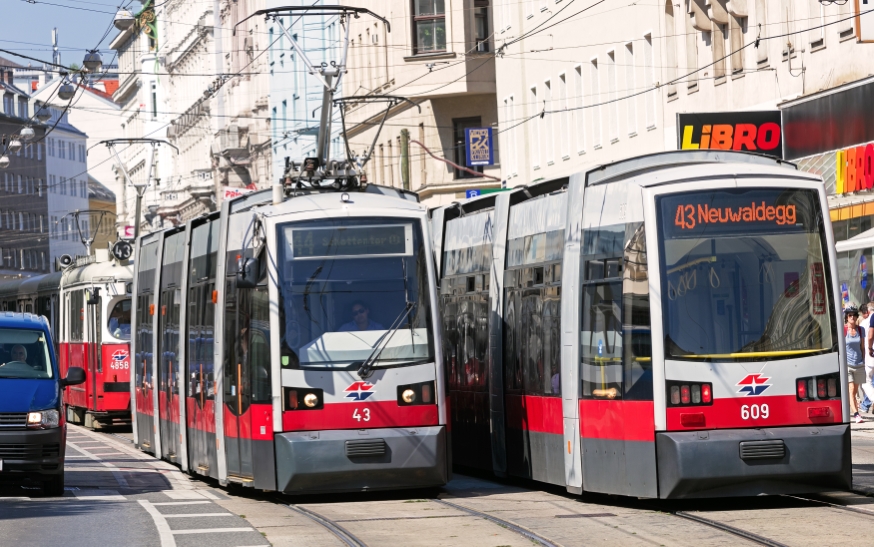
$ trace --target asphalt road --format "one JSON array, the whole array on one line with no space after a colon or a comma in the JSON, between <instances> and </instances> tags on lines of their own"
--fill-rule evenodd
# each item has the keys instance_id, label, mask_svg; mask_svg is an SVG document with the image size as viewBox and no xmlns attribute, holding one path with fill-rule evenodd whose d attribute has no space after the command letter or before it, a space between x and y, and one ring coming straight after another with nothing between
<instances>
[{"instance_id":1,"label":"asphalt road","mask_svg":"<svg viewBox=\"0 0 874 547\"><path fill-rule=\"evenodd\" d=\"M786 496L669 503L598 495L572 496L561 489L524 481L503 481L456 474L454 480L442 490L298 497L286 497L239 488L226 489L185 475L174 466L133 449L129 432L102 433L69 425L65 496L57 498L44 497L35 485L7 485L0 488L0 546L109 547L118 546L195 547L303 546L308 547L446 545L526 546L652 545L703 546L767 545L844 545L858 541L874 522L874 492L874 420L853 427L854 491L802 499Z\"/></svg>"}]
</instances>

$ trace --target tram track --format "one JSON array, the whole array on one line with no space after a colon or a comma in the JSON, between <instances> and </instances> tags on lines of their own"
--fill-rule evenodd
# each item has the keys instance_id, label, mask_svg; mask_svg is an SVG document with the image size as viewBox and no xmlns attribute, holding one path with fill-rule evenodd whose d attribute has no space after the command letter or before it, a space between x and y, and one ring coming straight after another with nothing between
<instances>
[{"instance_id":1,"label":"tram track","mask_svg":"<svg viewBox=\"0 0 874 547\"><path fill-rule=\"evenodd\" d=\"M435 498L432 498L430 501L449 507L486 520L518 534L535 543L544 547L561 547L560 545L534 532L509 521L478 511L462 505Z\"/></svg>"},{"instance_id":2,"label":"tram track","mask_svg":"<svg viewBox=\"0 0 874 547\"><path fill-rule=\"evenodd\" d=\"M305 508L292 504L282 503L291 510L317 523L326 529L348 547L368 547L366 543L330 518Z\"/></svg>"},{"instance_id":3,"label":"tram track","mask_svg":"<svg viewBox=\"0 0 874 547\"><path fill-rule=\"evenodd\" d=\"M790 547L787 545L734 526L726 524L722 522L692 514L685 511L672 511L668 513L677 517L693 521L742 538L760 545L771 547Z\"/></svg>"}]
</instances>

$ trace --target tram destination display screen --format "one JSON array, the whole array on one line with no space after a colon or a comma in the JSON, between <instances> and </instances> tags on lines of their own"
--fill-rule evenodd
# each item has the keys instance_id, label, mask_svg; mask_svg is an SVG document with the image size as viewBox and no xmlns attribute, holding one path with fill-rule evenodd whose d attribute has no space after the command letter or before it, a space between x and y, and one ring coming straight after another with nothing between
<instances>
[{"instance_id":1,"label":"tram destination display screen","mask_svg":"<svg viewBox=\"0 0 874 547\"><path fill-rule=\"evenodd\" d=\"M796 200L791 199L797 192L775 189L686 193L661 198L661 209L664 220L662 224L665 237L672 238L696 237L706 233L711 235L747 233L751 231L780 232L794 232L804 229L800 216L806 211L799 211L799 205Z\"/></svg>"},{"instance_id":2,"label":"tram destination display screen","mask_svg":"<svg viewBox=\"0 0 874 547\"><path fill-rule=\"evenodd\" d=\"M288 228L291 233L291 256L295 259L304 259L326 257L390 256L407 256L411 254L412 238L410 225L374 226L334 227L298 228Z\"/></svg>"}]
</instances>

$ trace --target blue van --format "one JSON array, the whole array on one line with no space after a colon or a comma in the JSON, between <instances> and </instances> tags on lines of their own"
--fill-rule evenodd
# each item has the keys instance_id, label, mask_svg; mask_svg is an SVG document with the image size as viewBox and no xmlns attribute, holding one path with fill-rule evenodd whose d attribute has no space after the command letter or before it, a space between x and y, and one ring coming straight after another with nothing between
<instances>
[{"instance_id":1,"label":"blue van","mask_svg":"<svg viewBox=\"0 0 874 547\"><path fill-rule=\"evenodd\" d=\"M60 496L64 492L64 461L66 434L66 426L62 409L62 397L65 386L80 384L85 381L85 370L71 366L65 379L60 378L58 364L47 318L30 314L0 312L0 480L34 479L43 482L45 495Z\"/></svg>"}]
</instances>

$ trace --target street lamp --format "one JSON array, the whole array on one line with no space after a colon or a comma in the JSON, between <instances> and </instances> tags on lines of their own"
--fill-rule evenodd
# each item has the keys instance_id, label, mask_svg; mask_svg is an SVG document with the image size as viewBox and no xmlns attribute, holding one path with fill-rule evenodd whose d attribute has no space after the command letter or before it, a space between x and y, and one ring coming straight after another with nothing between
<instances>
[{"instance_id":1,"label":"street lamp","mask_svg":"<svg viewBox=\"0 0 874 547\"><path fill-rule=\"evenodd\" d=\"M58 89L58 97L62 100L67 101L73 98L75 95L76 90L74 85L65 77Z\"/></svg>"},{"instance_id":2,"label":"street lamp","mask_svg":"<svg viewBox=\"0 0 874 547\"><path fill-rule=\"evenodd\" d=\"M116 28L121 31L124 31L132 27L136 21L134 17L131 12L127 10L122 8L116 14L113 23Z\"/></svg>"},{"instance_id":3,"label":"street lamp","mask_svg":"<svg viewBox=\"0 0 874 547\"><path fill-rule=\"evenodd\" d=\"M40 106L35 115L39 121L44 123L51 119L52 115L50 110L44 106Z\"/></svg>"},{"instance_id":4,"label":"street lamp","mask_svg":"<svg viewBox=\"0 0 874 547\"><path fill-rule=\"evenodd\" d=\"M92 73L99 72L102 68L102 58L97 50L90 50L85 56L83 60L83 65L85 69Z\"/></svg>"},{"instance_id":5,"label":"street lamp","mask_svg":"<svg viewBox=\"0 0 874 547\"><path fill-rule=\"evenodd\" d=\"M28 142L32 140L35 136L35 131L30 126L26 126L20 131L20 136L24 141Z\"/></svg>"},{"instance_id":6,"label":"street lamp","mask_svg":"<svg viewBox=\"0 0 874 547\"><path fill-rule=\"evenodd\" d=\"M22 146L23 146L21 141L17 139L13 138L9 143L7 148L10 153L16 153L21 150Z\"/></svg>"},{"instance_id":7,"label":"street lamp","mask_svg":"<svg viewBox=\"0 0 874 547\"><path fill-rule=\"evenodd\" d=\"M0 157L0 169L7 169L10 163L8 156L4 155Z\"/></svg>"}]
</instances>

